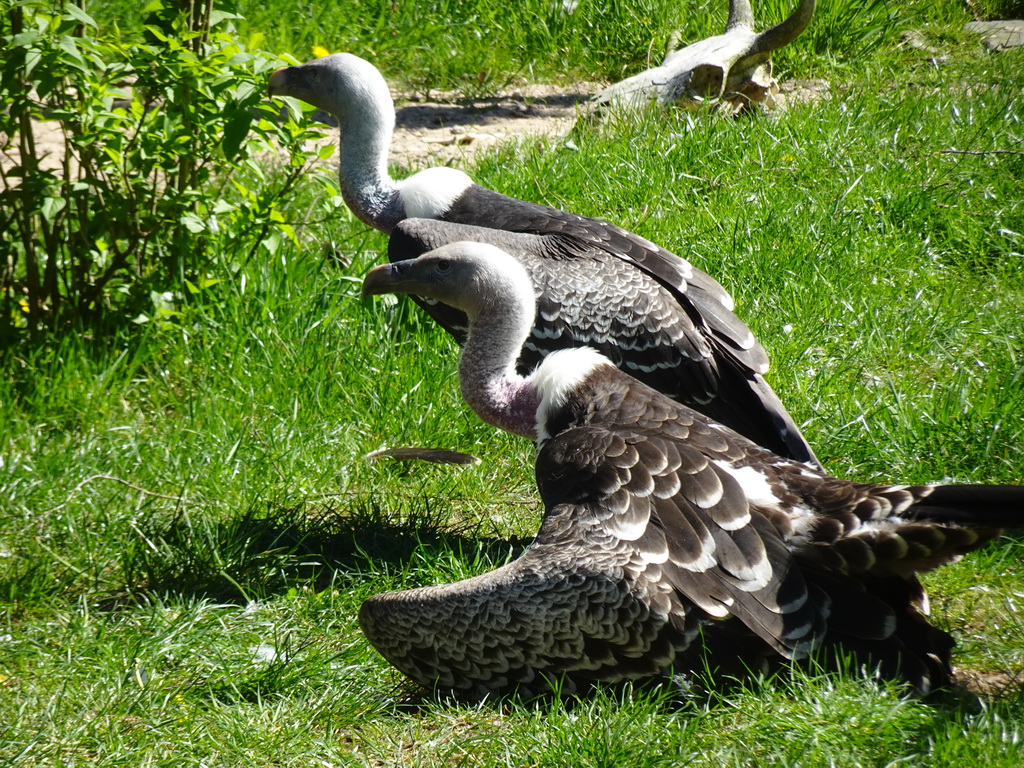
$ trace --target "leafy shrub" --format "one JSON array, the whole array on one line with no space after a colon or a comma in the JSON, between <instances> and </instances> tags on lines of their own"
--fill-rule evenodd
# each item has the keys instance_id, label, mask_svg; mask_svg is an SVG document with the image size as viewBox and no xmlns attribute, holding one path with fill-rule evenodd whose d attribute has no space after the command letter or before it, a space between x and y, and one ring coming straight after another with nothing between
<instances>
[{"instance_id":1,"label":"leafy shrub","mask_svg":"<svg viewBox=\"0 0 1024 768\"><path fill-rule=\"evenodd\" d=\"M117 33L104 33L81 7L56 0L1 0L0 31L5 51L0 86L3 167L0 171L0 230L9 241L0 262L0 340L104 320L149 319L143 312L171 286L208 284L210 267L224 256L241 260L261 250L273 253L285 238L295 237L279 208L283 197L302 177L312 157L300 148L308 133L291 121L281 122L264 94L267 74L282 62L236 43L230 25L233 15L216 10L212 1L149 4L144 42L124 44ZM278 145L291 153L291 168L271 179L256 156ZM48 155L36 140L34 126L56 125L64 146L63 156Z\"/></svg>"}]
</instances>

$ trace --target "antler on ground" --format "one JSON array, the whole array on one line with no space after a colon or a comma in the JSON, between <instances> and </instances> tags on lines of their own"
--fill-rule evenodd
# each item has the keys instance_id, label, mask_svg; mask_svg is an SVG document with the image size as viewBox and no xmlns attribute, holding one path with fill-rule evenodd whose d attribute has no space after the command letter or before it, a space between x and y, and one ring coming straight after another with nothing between
<instances>
[{"instance_id":1,"label":"antler on ground","mask_svg":"<svg viewBox=\"0 0 1024 768\"><path fill-rule=\"evenodd\" d=\"M754 20L750 0L730 0L726 32L669 53L661 65L614 84L596 96L593 101L599 108L641 107L648 104L694 106L712 99L734 115L753 104L773 106L778 87L772 75L770 54L796 39L810 23L815 7L815 0L802 0L792 14L782 22L760 33L753 32Z\"/></svg>"}]
</instances>

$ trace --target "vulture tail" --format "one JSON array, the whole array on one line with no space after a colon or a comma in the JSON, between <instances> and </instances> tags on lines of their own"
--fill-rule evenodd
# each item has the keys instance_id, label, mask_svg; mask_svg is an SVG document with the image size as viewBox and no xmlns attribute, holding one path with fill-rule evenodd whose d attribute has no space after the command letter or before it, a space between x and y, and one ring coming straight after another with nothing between
<instances>
[{"instance_id":1,"label":"vulture tail","mask_svg":"<svg viewBox=\"0 0 1024 768\"><path fill-rule=\"evenodd\" d=\"M1024 486L1008 485L982 485L952 484L935 486L928 495L912 508L916 517L939 522L950 522L973 527L1024 528Z\"/></svg>"}]
</instances>

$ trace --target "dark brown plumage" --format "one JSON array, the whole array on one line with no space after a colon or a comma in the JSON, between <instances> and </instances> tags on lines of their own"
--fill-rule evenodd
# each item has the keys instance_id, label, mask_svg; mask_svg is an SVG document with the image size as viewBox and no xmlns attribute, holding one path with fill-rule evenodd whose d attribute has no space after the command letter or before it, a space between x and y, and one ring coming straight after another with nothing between
<instances>
[{"instance_id":1,"label":"dark brown plumage","mask_svg":"<svg viewBox=\"0 0 1024 768\"><path fill-rule=\"evenodd\" d=\"M415 292L463 309L471 322L459 368L464 395L484 421L538 438L536 477L546 513L535 542L519 559L493 572L453 584L375 596L363 605L359 620L368 638L391 663L422 685L472 697L513 692L528 696L544 692L557 680L563 692L583 691L596 682L657 678L701 665L704 658L731 672L840 652L924 692L949 681L951 637L928 622L918 574L952 561L994 539L1001 525L1019 524L1024 506L1024 488L1013 486L909 486L854 483L775 455L620 371L589 349L554 352L531 377L521 378L513 367L535 311L531 281L518 261L485 244L463 243L443 247L414 261L378 267L365 278L365 293Z\"/></svg>"}]
</instances>

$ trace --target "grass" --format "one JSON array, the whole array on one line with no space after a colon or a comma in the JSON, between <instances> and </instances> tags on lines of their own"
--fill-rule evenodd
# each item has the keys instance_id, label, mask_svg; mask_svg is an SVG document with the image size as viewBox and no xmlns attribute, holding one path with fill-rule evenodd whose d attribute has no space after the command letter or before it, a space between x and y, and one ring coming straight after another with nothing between
<instances>
[{"instance_id":1,"label":"grass","mask_svg":"<svg viewBox=\"0 0 1024 768\"><path fill-rule=\"evenodd\" d=\"M660 63L674 34L684 45L724 31L728 0L692 0L682 3L669 0L519 0L514 4L483 0L419 0L412 2L357 0L350 2L258 2L238 0L224 5L242 16L234 22L240 38L250 46L290 55L300 61L312 58L314 47L355 53L372 61L407 90L427 92L433 89L453 90L468 95L490 95L494 89L516 82L622 79L643 68ZM972 18L960 4L951 0L935 3L918 2L896 9L886 1L823 0L816 11L814 26L775 56L776 71L805 75L826 60L839 67L854 66L862 56L881 46L899 41L899 30L926 22L946 35ZM109 0L90 10L102 24L119 26L130 39L146 20L143 5L125 0ZM758 29L764 29L790 16L798 0L761 0L753 7Z\"/></svg>"},{"instance_id":2,"label":"grass","mask_svg":"<svg viewBox=\"0 0 1024 768\"><path fill-rule=\"evenodd\" d=\"M384 239L342 214L320 217L319 185L311 183L293 203L304 247L283 250L270 262L223 266L219 284L174 296L181 317L114 340L74 335L40 348L6 350L0 392L0 762L13 765L499 765L576 766L743 765L1020 765L1024 693L952 693L912 701L854 671L833 676L810 672L696 692L607 691L585 701L522 706L425 701L366 644L354 621L360 602L376 592L458 579L505 563L538 527L530 445L478 424L457 397L454 346L404 301L360 300L357 279L383 257ZM721 280L774 359L769 378L833 473L859 480L1020 482L1024 458L1024 342L1019 309L1024 299L1024 166L1019 51L990 56L954 30L955 13L922 2L904 11L950 52L946 64L895 44L894 26L859 60L804 48L787 67L829 78L833 98L771 117L734 121L674 112L555 140L497 148L470 168L479 181L508 193L612 219L679 252ZM935 619L959 638L956 663L977 672L1019 674L1024 667L1024 542L1007 535L990 548L928 577ZM362 460L379 446L427 445L472 452L483 462L463 468ZM352 259L343 270L329 257L334 251Z\"/></svg>"}]
</instances>

